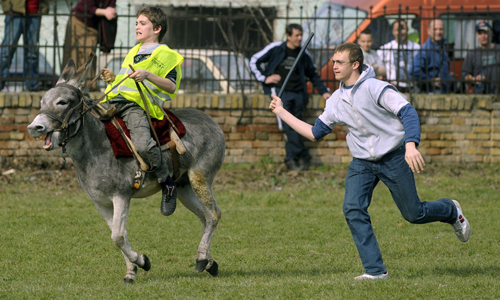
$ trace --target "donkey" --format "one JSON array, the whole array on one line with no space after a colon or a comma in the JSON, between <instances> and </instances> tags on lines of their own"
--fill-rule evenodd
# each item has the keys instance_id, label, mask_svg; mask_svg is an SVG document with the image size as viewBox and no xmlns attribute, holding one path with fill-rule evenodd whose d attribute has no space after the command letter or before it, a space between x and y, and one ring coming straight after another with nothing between
<instances>
[{"instance_id":1,"label":"donkey","mask_svg":"<svg viewBox=\"0 0 500 300\"><path fill-rule=\"evenodd\" d=\"M138 266L148 272L152 266L146 255L137 253L132 249L127 236L126 223L129 211L131 198L140 198L152 195L161 190L160 186L152 175L146 172L142 185L135 193L132 187L138 170L138 162L133 158L115 158L103 124L99 119L87 113L89 107L84 104L89 101L82 92L91 62L87 62L86 67L77 70L74 62L71 58L54 87L45 93L41 100L41 108L39 113L28 127L29 134L36 139L46 134L44 148L47 152L62 146L74 163L79 185L92 200L96 209L106 221L111 230L111 238L116 246L121 250L125 259L127 270L124 283L134 283ZM187 152L179 156L179 168L182 174L177 181L177 193L179 201L200 219L203 227L202 237L198 247L195 272L207 271L214 277L218 275L218 265L209 252L213 234L221 217L221 212L214 197L212 187L215 176L223 162L225 154L225 140L223 132L215 121L205 113L191 108L174 110L175 114L183 123L187 132L182 140ZM169 151L163 151L171 171L173 168L172 156Z\"/></svg>"}]
</instances>

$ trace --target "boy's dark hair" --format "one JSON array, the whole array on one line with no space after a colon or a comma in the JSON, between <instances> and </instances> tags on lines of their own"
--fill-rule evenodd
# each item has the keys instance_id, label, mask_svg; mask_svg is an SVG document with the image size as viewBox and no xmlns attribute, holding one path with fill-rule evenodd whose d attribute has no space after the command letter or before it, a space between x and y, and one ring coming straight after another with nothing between
<instances>
[{"instance_id":1,"label":"boy's dark hair","mask_svg":"<svg viewBox=\"0 0 500 300\"><path fill-rule=\"evenodd\" d=\"M395 24L399 24L400 25L404 23L408 29L408 27L407 22L403 19L396 19L391 25L391 30L395 30L394 29Z\"/></svg>"},{"instance_id":2,"label":"boy's dark hair","mask_svg":"<svg viewBox=\"0 0 500 300\"><path fill-rule=\"evenodd\" d=\"M335 53L348 52L349 54L349 61L352 63L357 61L359 64L358 70L360 74L361 73L363 68L364 58L362 50L358 44L352 43L345 43L335 48L334 55Z\"/></svg>"},{"instance_id":3,"label":"boy's dark hair","mask_svg":"<svg viewBox=\"0 0 500 300\"><path fill-rule=\"evenodd\" d=\"M303 29L301 25L299 24L293 23L286 26L286 33L289 37L290 36L293 34L293 29L299 30L299 31L303 32Z\"/></svg>"},{"instance_id":4,"label":"boy's dark hair","mask_svg":"<svg viewBox=\"0 0 500 300\"><path fill-rule=\"evenodd\" d=\"M359 34L367 34L372 35L372 33L370 29L366 29Z\"/></svg>"},{"instance_id":5,"label":"boy's dark hair","mask_svg":"<svg viewBox=\"0 0 500 300\"><path fill-rule=\"evenodd\" d=\"M362 33L363 34L371 35L373 36L371 31L370 29L366 29L364 30L358 35L357 40L358 40Z\"/></svg>"},{"instance_id":6,"label":"boy's dark hair","mask_svg":"<svg viewBox=\"0 0 500 300\"><path fill-rule=\"evenodd\" d=\"M159 34L159 42L161 43L162 40L164 36L167 31L167 17L163 10L157 6L146 6L142 8L137 12L137 16L138 18L141 14L145 16L150 20L153 25L154 30L160 27L161 27L161 30Z\"/></svg>"}]
</instances>

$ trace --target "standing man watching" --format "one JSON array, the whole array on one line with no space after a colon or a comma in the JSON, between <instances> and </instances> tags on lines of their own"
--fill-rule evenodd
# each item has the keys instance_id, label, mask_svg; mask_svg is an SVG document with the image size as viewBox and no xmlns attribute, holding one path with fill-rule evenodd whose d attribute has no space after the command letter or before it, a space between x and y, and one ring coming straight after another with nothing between
<instances>
[{"instance_id":1,"label":"standing man watching","mask_svg":"<svg viewBox=\"0 0 500 300\"><path fill-rule=\"evenodd\" d=\"M397 87L400 92L405 93L409 92L411 85L409 73L409 70L412 64L413 59L416 54L416 51L420 49L420 45L408 40L408 27L406 21L402 19L399 19L392 23L392 33L396 39L394 40L380 47L380 48L377 52L384 62L387 74L387 80L392 84Z\"/></svg>"},{"instance_id":2,"label":"standing man watching","mask_svg":"<svg viewBox=\"0 0 500 300\"><path fill-rule=\"evenodd\" d=\"M473 83L473 94L496 94L500 93L500 45L492 43L493 31L491 26L489 23L482 21L476 25L476 35L479 45L477 48L469 52L466 57L462 66L461 73L463 79Z\"/></svg>"},{"instance_id":3,"label":"standing man watching","mask_svg":"<svg viewBox=\"0 0 500 300\"><path fill-rule=\"evenodd\" d=\"M450 70L450 61L445 48L444 29L444 23L441 19L430 20L428 31L429 37L415 57L410 70L410 74L412 78L418 80L418 86L421 92L432 93L450 93L452 84Z\"/></svg>"},{"instance_id":4,"label":"standing man watching","mask_svg":"<svg viewBox=\"0 0 500 300\"><path fill-rule=\"evenodd\" d=\"M359 46L350 42L336 47L332 62L336 77L342 84L327 101L324 111L312 126L296 118L285 109L280 98L274 96L269 108L302 135L312 141L317 141L331 132L337 124L344 124L348 127L347 144L353 157L346 175L343 211L366 273L353 278L356 280L387 279L389 275L386 267L383 262L382 255L373 228L370 215L368 211L375 187L381 180L389 189L393 199L405 220L414 224L424 224L438 221L452 225L456 235L461 242L467 242L470 236L470 226L462 211L460 204L455 200L444 198L434 201L421 202L418 196L413 173L422 171L425 164L423 157L417 149L420 139L420 127L417 113L411 104L392 85L374 78L375 73L372 67L363 63L363 55Z\"/></svg>"},{"instance_id":5,"label":"standing man watching","mask_svg":"<svg viewBox=\"0 0 500 300\"><path fill-rule=\"evenodd\" d=\"M250 63L251 70L257 80L263 83L264 93L271 95L278 95L284 81L292 67L301 49L302 36L303 30L301 25L297 24L289 24L286 28L287 42L275 42L268 45L264 49L252 56ZM284 107L297 118L302 119L304 110L308 102L307 79L309 79L326 101L331 95L319 76L308 52L305 51L289 80L282 95L282 99ZM286 139L285 146L286 153L285 164L289 170L307 170L310 165L311 157L309 153L309 149L305 147L302 137L292 128L287 124L281 124L281 120L278 118L279 127L284 129ZM266 62L265 68L261 65Z\"/></svg>"},{"instance_id":6,"label":"standing man watching","mask_svg":"<svg viewBox=\"0 0 500 300\"><path fill-rule=\"evenodd\" d=\"M63 62L63 67L71 57L78 67L84 65L89 57L90 53L95 53L97 49L100 18L105 18L109 20L117 19L116 8L116 0L79 0L71 12L71 16L67 24L64 43ZM96 74L96 60L93 60L92 67L89 71L86 83L89 84ZM92 90L97 90L97 84L95 83L89 88Z\"/></svg>"},{"instance_id":7,"label":"standing man watching","mask_svg":"<svg viewBox=\"0 0 500 300\"><path fill-rule=\"evenodd\" d=\"M25 84L26 89L30 91L35 91L39 89L38 83L39 65L39 52L38 47L41 19L41 14L47 14L49 10L49 0L1 0L5 17L5 31L1 49L0 62L1 75L0 88L0 92L5 86L5 81L8 77L9 69L21 35L23 35L24 52L23 65L23 74L26 79Z\"/></svg>"}]
</instances>

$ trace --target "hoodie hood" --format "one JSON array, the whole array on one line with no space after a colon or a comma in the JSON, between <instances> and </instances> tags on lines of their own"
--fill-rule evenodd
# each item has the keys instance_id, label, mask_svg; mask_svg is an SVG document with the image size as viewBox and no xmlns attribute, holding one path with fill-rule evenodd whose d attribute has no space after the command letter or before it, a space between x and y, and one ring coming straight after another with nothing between
<instances>
[{"instance_id":1,"label":"hoodie hood","mask_svg":"<svg viewBox=\"0 0 500 300\"><path fill-rule=\"evenodd\" d=\"M363 68L359 78L358 79L354 85L353 90L355 89L365 81L370 78L375 78L376 76L374 69L370 65L364 64L363 63ZM343 90L345 87L345 85L342 81L339 88Z\"/></svg>"}]
</instances>

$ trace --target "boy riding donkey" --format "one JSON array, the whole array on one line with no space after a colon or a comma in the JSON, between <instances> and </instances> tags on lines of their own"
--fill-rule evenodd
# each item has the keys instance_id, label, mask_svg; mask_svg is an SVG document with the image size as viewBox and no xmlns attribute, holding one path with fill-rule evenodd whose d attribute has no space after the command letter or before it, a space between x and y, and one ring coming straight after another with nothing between
<instances>
[{"instance_id":1,"label":"boy riding donkey","mask_svg":"<svg viewBox=\"0 0 500 300\"><path fill-rule=\"evenodd\" d=\"M150 113L151 118L160 120L164 119L163 102L174 98L178 90L182 74L181 65L183 58L180 54L172 50L166 45L160 43L167 30L167 21L165 13L159 7L145 7L137 12L136 29L136 39L139 43L131 49L125 58L119 74L115 75L111 70L103 68L101 78L106 82L112 82L106 90L109 103L116 107L116 116L121 117L129 130L131 139L136 148L137 153L142 157L149 166L149 171L157 177L162 189L161 213L166 216L171 215L176 209L176 191L174 179L170 176L168 166L159 146L151 134L146 112ZM140 83L147 89L148 93L142 93L149 101L143 101L139 84Z\"/></svg>"}]
</instances>

